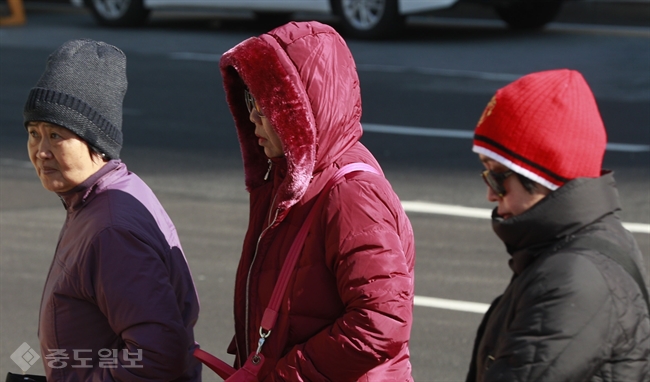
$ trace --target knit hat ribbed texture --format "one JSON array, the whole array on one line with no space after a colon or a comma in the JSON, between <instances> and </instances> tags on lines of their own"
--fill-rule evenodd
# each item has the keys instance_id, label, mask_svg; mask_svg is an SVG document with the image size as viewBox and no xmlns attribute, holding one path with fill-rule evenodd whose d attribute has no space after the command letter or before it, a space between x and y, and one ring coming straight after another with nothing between
<instances>
[{"instance_id":1,"label":"knit hat ribbed texture","mask_svg":"<svg viewBox=\"0 0 650 382\"><path fill-rule=\"evenodd\" d=\"M553 190L570 180L581 177L595 178L600 176L607 140L605 128L592 92L581 74L574 70L560 69L529 74L498 90L487 106L475 130L473 151L486 156L522 175Z\"/></svg>"},{"instance_id":2,"label":"knit hat ribbed texture","mask_svg":"<svg viewBox=\"0 0 650 382\"><path fill-rule=\"evenodd\" d=\"M122 106L127 87L125 54L119 49L106 43L87 39L67 41L49 56L45 71L35 86L30 92L24 110L24 125L31 121L43 121L59 125L73 131L90 145L98 149L110 159L118 159L122 145Z\"/></svg>"}]
</instances>

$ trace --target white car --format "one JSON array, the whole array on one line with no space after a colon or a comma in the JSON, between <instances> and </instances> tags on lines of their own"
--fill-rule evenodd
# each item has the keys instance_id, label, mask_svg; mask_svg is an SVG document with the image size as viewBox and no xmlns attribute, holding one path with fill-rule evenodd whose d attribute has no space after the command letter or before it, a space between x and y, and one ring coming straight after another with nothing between
<instances>
[{"instance_id":1,"label":"white car","mask_svg":"<svg viewBox=\"0 0 650 382\"><path fill-rule=\"evenodd\" d=\"M406 16L450 7L459 1L471 1L493 6L500 17L513 28L524 29L540 28L553 19L560 9L563 0L71 0L74 5L88 7L99 24L107 26L136 26L146 23L150 11L168 8L191 8L225 10L242 10L253 11L259 16L287 15L296 12L319 12L336 15L340 19L342 31L353 37L364 38L379 38L393 34L402 27Z\"/></svg>"}]
</instances>

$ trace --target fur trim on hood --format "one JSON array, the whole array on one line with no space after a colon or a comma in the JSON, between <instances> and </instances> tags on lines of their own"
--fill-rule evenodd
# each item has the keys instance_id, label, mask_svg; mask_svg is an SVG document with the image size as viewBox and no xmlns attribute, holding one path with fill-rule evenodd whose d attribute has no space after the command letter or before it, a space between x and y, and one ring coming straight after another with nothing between
<instances>
[{"instance_id":1,"label":"fur trim on hood","mask_svg":"<svg viewBox=\"0 0 650 382\"><path fill-rule=\"evenodd\" d=\"M249 38L226 52L221 58L220 65L227 101L236 125L244 163L246 188L249 192L265 182L264 176L268 168L268 160L254 133L255 126L250 120L244 97L244 90L246 86L261 106L283 145L287 167L287 175L278 190L279 208L287 209L299 201L306 192L314 173L321 171L331 164L361 138L362 132L360 121L361 105L359 82L354 61L348 47L338 33L332 27L316 22L291 22L258 37Z\"/></svg>"}]
</instances>

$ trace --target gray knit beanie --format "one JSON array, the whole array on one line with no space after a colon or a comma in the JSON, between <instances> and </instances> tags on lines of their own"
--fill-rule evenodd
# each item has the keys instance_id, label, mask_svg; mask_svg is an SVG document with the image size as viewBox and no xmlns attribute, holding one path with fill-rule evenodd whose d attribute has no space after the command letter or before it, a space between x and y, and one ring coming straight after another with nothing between
<instances>
[{"instance_id":1,"label":"gray knit beanie","mask_svg":"<svg viewBox=\"0 0 650 382\"><path fill-rule=\"evenodd\" d=\"M35 86L30 92L24 110L24 125L31 121L41 121L56 124L71 130L110 159L118 159L122 145L122 103L127 89L126 66L126 56L120 49L106 43L87 39L67 41L49 56L45 71Z\"/></svg>"}]
</instances>

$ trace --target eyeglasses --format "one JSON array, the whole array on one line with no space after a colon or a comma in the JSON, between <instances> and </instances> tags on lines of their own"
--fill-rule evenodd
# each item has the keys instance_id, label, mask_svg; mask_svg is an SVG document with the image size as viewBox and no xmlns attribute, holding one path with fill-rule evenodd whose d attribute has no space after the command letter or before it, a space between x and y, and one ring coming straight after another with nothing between
<instances>
[{"instance_id":1,"label":"eyeglasses","mask_svg":"<svg viewBox=\"0 0 650 382\"><path fill-rule=\"evenodd\" d=\"M249 113L250 114L254 108L259 117L264 117L264 115L261 109L261 108L252 95L248 90L249 89L245 89L244 92L246 105Z\"/></svg>"},{"instance_id":2,"label":"eyeglasses","mask_svg":"<svg viewBox=\"0 0 650 382\"><path fill-rule=\"evenodd\" d=\"M496 173L490 170L486 170L481 173L482 178L485 182L499 197L503 197L507 194L503 184L506 179L514 173L512 170Z\"/></svg>"}]
</instances>

